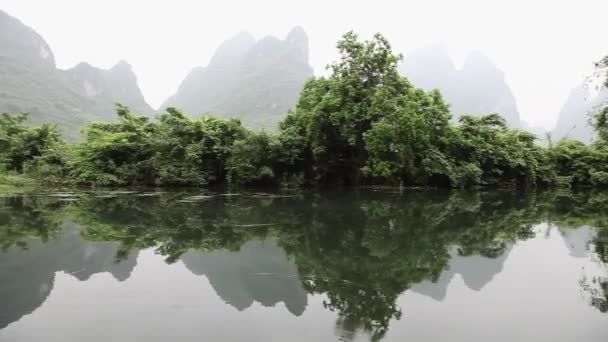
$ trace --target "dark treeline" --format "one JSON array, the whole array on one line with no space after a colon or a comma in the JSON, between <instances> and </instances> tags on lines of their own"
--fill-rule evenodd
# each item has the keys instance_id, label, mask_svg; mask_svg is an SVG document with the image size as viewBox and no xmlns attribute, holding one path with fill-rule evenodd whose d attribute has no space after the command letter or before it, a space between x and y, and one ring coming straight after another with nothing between
<instances>
[{"instance_id":1,"label":"dark treeline","mask_svg":"<svg viewBox=\"0 0 608 342\"><path fill-rule=\"evenodd\" d=\"M133 114L125 107L118 105L118 122L91 124L83 129L84 141L78 144L66 144L53 126L27 127L26 116L4 114L0 120L0 161L5 172L23 174L46 181L101 186L159 185L164 186L195 186L216 184L245 185L314 185L318 184L431 186L450 187L492 186L531 187L555 184L597 186L608 186L608 108L599 109L592 119L598 138L592 146L568 139L545 148L537 145L533 133L508 128L501 115L463 116L456 125L451 124L449 107L438 91L427 92L416 87L398 73L397 66L402 57L392 52L389 42L380 35L362 43L354 33L346 33L337 45L341 59L329 66L330 76L312 78L306 83L296 106L281 123L278 133L249 131L236 119L224 120L208 116L192 118L174 108L169 108L155 120ZM604 73L607 59L597 64L599 72Z\"/></svg>"},{"instance_id":2,"label":"dark treeline","mask_svg":"<svg viewBox=\"0 0 608 342\"><path fill-rule=\"evenodd\" d=\"M36 238L44 240L62 239L66 222L79 224L81 237L87 241L116 243L116 262L123 262L139 250L152 248L170 263L181 259L191 250L205 253L220 250L237 251L249 241L274 239L296 265L304 289L310 293L323 293L327 295L326 307L340 315L339 324L348 326L350 330L363 329L379 339L387 330L391 320L398 319L407 308L400 308L396 303L398 296L415 284L425 281L437 281L455 255L463 257L477 255L499 259L515 242L535 237L535 224L547 222L553 227L562 230L588 225L598 229L589 245L602 263L608 263L608 195L601 193L540 192L522 196L508 192L481 193L409 191L401 195L376 192L339 192L329 193L304 193L292 198L267 198L229 197L190 203L178 202L185 195L168 193L151 197L120 195L108 198L97 193L79 195L79 201L66 202L57 197L23 196L0 199L0 246L4 249L30 249L35 256ZM608 311L608 283L600 278L605 292L593 294L591 304L603 312Z\"/></svg>"}]
</instances>

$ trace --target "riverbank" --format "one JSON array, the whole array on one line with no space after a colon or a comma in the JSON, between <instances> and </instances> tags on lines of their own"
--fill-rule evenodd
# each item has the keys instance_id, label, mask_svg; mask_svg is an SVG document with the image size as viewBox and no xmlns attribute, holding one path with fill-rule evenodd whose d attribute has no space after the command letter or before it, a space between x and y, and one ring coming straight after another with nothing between
<instances>
[{"instance_id":1,"label":"riverbank","mask_svg":"<svg viewBox=\"0 0 608 342\"><path fill-rule=\"evenodd\" d=\"M32 179L22 175L10 174L0 173L0 192L23 192L29 189L36 187L37 183L36 181Z\"/></svg>"}]
</instances>

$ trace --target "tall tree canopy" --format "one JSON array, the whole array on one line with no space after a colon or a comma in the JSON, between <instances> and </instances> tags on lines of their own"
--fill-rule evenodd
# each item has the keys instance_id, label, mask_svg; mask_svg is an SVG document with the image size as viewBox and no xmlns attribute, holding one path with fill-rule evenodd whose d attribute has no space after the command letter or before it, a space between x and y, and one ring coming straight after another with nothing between
<instances>
[{"instance_id":1,"label":"tall tree canopy","mask_svg":"<svg viewBox=\"0 0 608 342\"><path fill-rule=\"evenodd\" d=\"M387 40L378 33L370 41L360 41L355 33L348 32L337 45L341 56L339 61L329 66L331 73L328 77L313 78L305 85L298 104L281 125L283 140L296 135L298 144L291 146L301 164L301 170L310 182L335 183L358 185L367 183L456 186L510 183L533 185L548 180L543 167L548 164L542 149L534 144L535 137L528 133L508 129L503 118L496 114L481 116L463 116L458 126L451 126L449 108L438 91L427 92L414 86L398 72L397 66L402 57L393 53Z\"/></svg>"},{"instance_id":2,"label":"tall tree canopy","mask_svg":"<svg viewBox=\"0 0 608 342\"><path fill-rule=\"evenodd\" d=\"M29 115L24 114L11 115L4 113L0 115L0 170L3 169L20 173L25 171L26 168L34 167L37 161L45 158L52 162L58 151L64 145L56 126L47 124L32 128L25 123Z\"/></svg>"},{"instance_id":3,"label":"tall tree canopy","mask_svg":"<svg viewBox=\"0 0 608 342\"><path fill-rule=\"evenodd\" d=\"M429 94L411 85L397 70L402 57L393 53L389 42L378 33L371 40L361 42L353 32L348 32L337 45L341 57L339 61L329 66L331 76L312 79L305 85L295 109L290 113L281 126L283 134L297 134L303 137L300 152L305 163L314 166L308 170L308 176L322 182L338 182L356 185L363 182L363 176L380 177L396 182L408 177L414 177L432 143L440 141L447 128L450 117L447 106L437 91Z\"/></svg>"}]
</instances>

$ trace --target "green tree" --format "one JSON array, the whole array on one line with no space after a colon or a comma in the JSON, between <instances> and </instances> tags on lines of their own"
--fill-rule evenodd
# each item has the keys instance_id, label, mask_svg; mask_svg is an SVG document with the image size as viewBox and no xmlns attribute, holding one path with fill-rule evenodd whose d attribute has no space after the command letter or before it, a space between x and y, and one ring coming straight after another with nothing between
<instances>
[{"instance_id":1,"label":"green tree","mask_svg":"<svg viewBox=\"0 0 608 342\"><path fill-rule=\"evenodd\" d=\"M547 167L548 159L545 150L533 142L537 138L528 132L509 129L504 119L497 114L490 114L482 116L461 116L460 123L451 137L447 149L447 153L455 162L455 184L460 186L481 185L503 186L507 185L524 186L535 186L539 184L551 182L553 177L551 169Z\"/></svg>"},{"instance_id":2,"label":"green tree","mask_svg":"<svg viewBox=\"0 0 608 342\"><path fill-rule=\"evenodd\" d=\"M267 185L275 183L277 180L276 171L278 173L277 166L280 150L279 142L276 137L263 131L259 133L249 133L246 138L238 141L233 145L231 155L228 161L228 180L229 184L237 185L242 184L256 184Z\"/></svg>"},{"instance_id":3,"label":"green tree","mask_svg":"<svg viewBox=\"0 0 608 342\"><path fill-rule=\"evenodd\" d=\"M46 171L43 175L45 176L49 173L62 173L51 169L56 168L61 169L65 163L65 145L57 128L53 125L44 124L38 127L31 127L26 124L28 114L20 114L12 115L5 113L0 116L0 169L18 173L42 171L43 167Z\"/></svg>"},{"instance_id":4,"label":"green tree","mask_svg":"<svg viewBox=\"0 0 608 342\"><path fill-rule=\"evenodd\" d=\"M156 145L154 159L154 164L159 176L158 183L164 185L189 185L197 186L205 184L225 182L227 174L226 170L228 159L232 153L233 145L247 136L248 132L237 119L223 120L208 116L195 119L191 119L175 108L168 108L165 114L161 115L155 141Z\"/></svg>"},{"instance_id":5,"label":"green tree","mask_svg":"<svg viewBox=\"0 0 608 342\"><path fill-rule=\"evenodd\" d=\"M552 166L558 176L566 179L564 181L574 186L588 186L592 185L599 186L604 186L608 185L608 166L606 162L608 159L608 150L600 148L596 145L586 145L581 142L573 140L564 140L555 145L550 151L549 154L552 161Z\"/></svg>"},{"instance_id":6,"label":"green tree","mask_svg":"<svg viewBox=\"0 0 608 342\"><path fill-rule=\"evenodd\" d=\"M154 141L153 137L157 127L150 122L148 118L132 114L128 108L117 104L118 121L113 123L93 123L84 129L85 139L83 143L76 146L74 156L71 162L75 182L102 186L150 184L154 182L156 171L153 167L151 160L154 154Z\"/></svg>"},{"instance_id":7,"label":"green tree","mask_svg":"<svg viewBox=\"0 0 608 342\"><path fill-rule=\"evenodd\" d=\"M407 97L413 88L406 79L400 76L397 69L401 56L392 53L390 44L385 38L378 34L370 41L361 42L353 32L348 32L337 44L341 59L329 67L332 74L328 77L313 78L306 83L295 109L281 125L283 134L297 134L304 137L304 142L301 148L301 158L314 166L307 171L307 177L317 181L333 183L359 184L363 182L362 170L368 159L368 152L365 147L364 133L371 129L373 124L387 116L390 111L407 101Z\"/></svg>"},{"instance_id":8,"label":"green tree","mask_svg":"<svg viewBox=\"0 0 608 342\"><path fill-rule=\"evenodd\" d=\"M382 119L374 122L369 130L364 133L365 146L369 156L364 170L366 174L389 184L426 184L430 182L441 182L445 185L449 185L453 170L452 164L442 150L450 133L449 123L450 117L448 107L437 90L427 94L422 90L412 88L405 94L393 99L382 99L381 101L385 107L382 112L386 113Z\"/></svg>"}]
</instances>

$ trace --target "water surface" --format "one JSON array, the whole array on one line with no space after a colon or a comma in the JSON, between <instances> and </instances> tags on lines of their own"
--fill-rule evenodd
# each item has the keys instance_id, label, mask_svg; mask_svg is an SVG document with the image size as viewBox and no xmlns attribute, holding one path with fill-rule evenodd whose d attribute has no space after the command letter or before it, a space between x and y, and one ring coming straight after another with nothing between
<instances>
[{"instance_id":1,"label":"water surface","mask_svg":"<svg viewBox=\"0 0 608 342\"><path fill-rule=\"evenodd\" d=\"M0 341L447 341L606 341L608 337L608 193L470 193L427 191L333 191L281 196L256 193L224 194L219 193L126 191L122 192L37 193L28 195L6 195L0 198Z\"/></svg>"}]
</instances>

